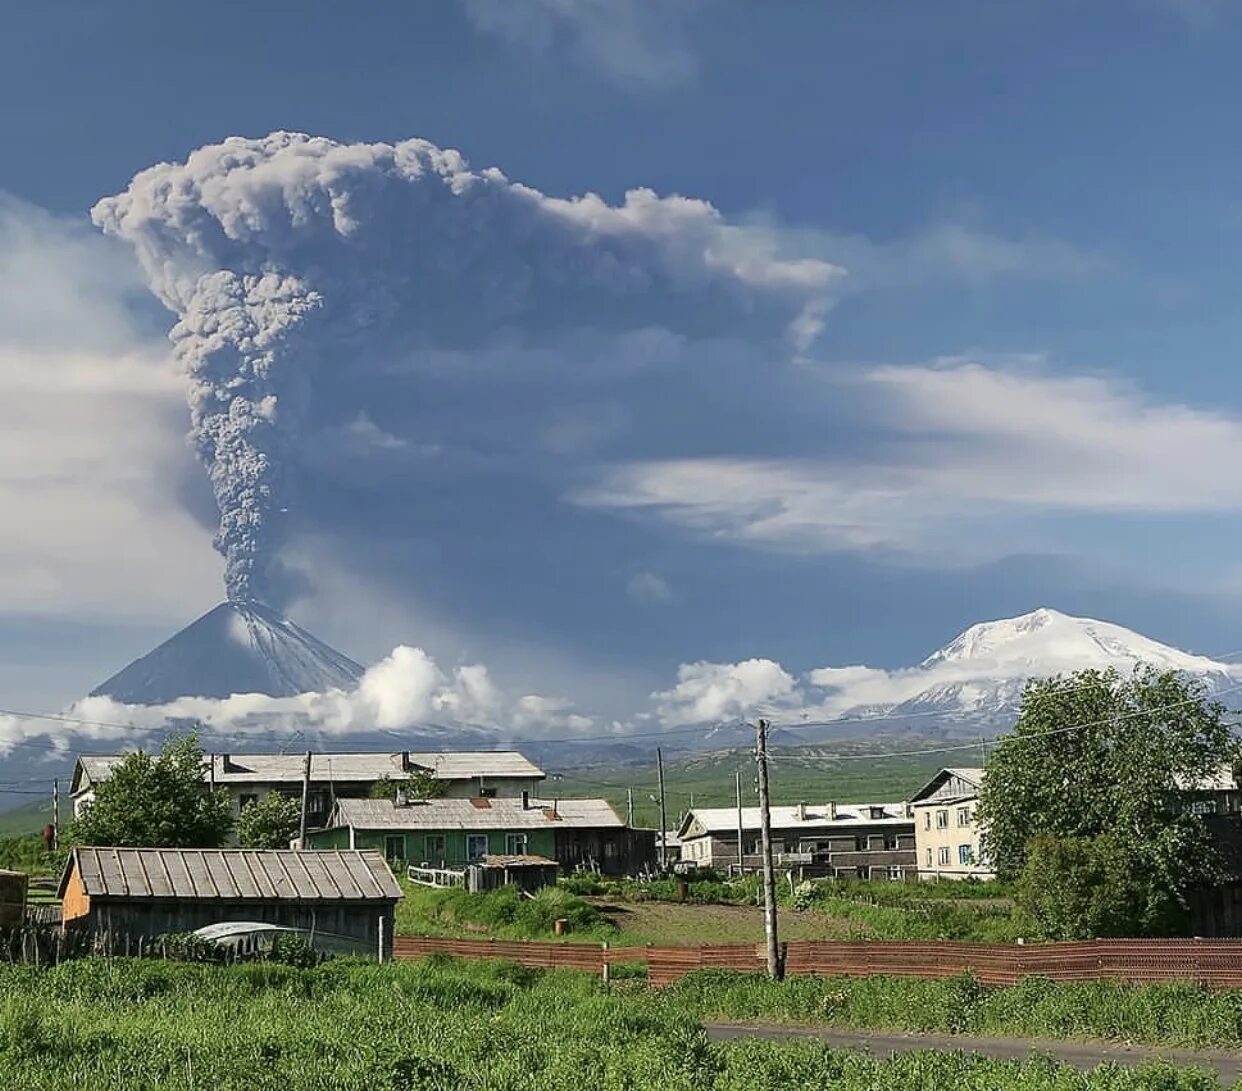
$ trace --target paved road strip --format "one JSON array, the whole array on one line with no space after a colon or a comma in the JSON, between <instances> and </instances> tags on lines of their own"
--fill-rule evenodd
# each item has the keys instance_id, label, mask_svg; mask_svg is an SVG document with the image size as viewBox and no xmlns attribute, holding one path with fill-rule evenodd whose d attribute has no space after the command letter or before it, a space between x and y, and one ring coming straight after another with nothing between
<instances>
[{"instance_id":1,"label":"paved road strip","mask_svg":"<svg viewBox=\"0 0 1242 1091\"><path fill-rule=\"evenodd\" d=\"M770 1039L795 1038L814 1038L836 1047L856 1049L880 1056L926 1049L964 1051L1004 1060L1024 1060L1032 1053L1046 1054L1084 1071L1106 1062L1134 1067L1150 1060L1164 1060L1179 1066L1193 1066L1215 1073L1226 1089L1242 1078L1242 1057L1237 1052L1104 1042L1081 1042L1039 1039L978 1037L959 1035L930 1035L774 1024L720 1022L704 1023L709 1037L716 1040L756 1037Z\"/></svg>"}]
</instances>

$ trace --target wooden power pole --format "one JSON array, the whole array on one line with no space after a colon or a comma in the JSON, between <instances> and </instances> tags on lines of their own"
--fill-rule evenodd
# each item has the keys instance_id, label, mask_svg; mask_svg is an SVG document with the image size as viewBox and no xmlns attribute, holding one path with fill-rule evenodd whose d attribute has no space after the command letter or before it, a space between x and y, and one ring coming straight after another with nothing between
<instances>
[{"instance_id":1,"label":"wooden power pole","mask_svg":"<svg viewBox=\"0 0 1242 1091\"><path fill-rule=\"evenodd\" d=\"M662 750L657 747L657 761L660 819L660 863L662 872L667 871L668 865L667 826L667 820L664 769L662 759Z\"/></svg>"},{"instance_id":2,"label":"wooden power pole","mask_svg":"<svg viewBox=\"0 0 1242 1091\"><path fill-rule=\"evenodd\" d=\"M782 976L778 945L775 882L772 849L771 826L768 774L767 741L768 721L759 718L757 725L756 761L757 765L763 875L764 915L767 971L771 979L780 980Z\"/></svg>"},{"instance_id":3,"label":"wooden power pole","mask_svg":"<svg viewBox=\"0 0 1242 1091\"><path fill-rule=\"evenodd\" d=\"M298 848L304 851L308 820L308 812L312 759L312 752L308 751L305 756L302 787L299 838Z\"/></svg>"},{"instance_id":4,"label":"wooden power pole","mask_svg":"<svg viewBox=\"0 0 1242 1091\"><path fill-rule=\"evenodd\" d=\"M744 830L742 801L741 778L740 770L735 770L735 785L737 820L738 865L739 875L744 874L744 842L743 838Z\"/></svg>"},{"instance_id":5,"label":"wooden power pole","mask_svg":"<svg viewBox=\"0 0 1242 1091\"><path fill-rule=\"evenodd\" d=\"M632 786L627 789L627 797L626 826L632 828L634 824L634 802L633 789Z\"/></svg>"},{"instance_id":6,"label":"wooden power pole","mask_svg":"<svg viewBox=\"0 0 1242 1091\"><path fill-rule=\"evenodd\" d=\"M52 821L53 834L52 837L52 846L53 850L58 850L60 842L60 802L59 779L54 777L53 786L53 798Z\"/></svg>"}]
</instances>

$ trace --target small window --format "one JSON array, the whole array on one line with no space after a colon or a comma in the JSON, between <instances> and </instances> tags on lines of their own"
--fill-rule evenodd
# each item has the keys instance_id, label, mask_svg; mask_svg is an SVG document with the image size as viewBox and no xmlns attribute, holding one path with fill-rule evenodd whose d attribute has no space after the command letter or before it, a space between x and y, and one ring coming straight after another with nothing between
<instances>
[{"instance_id":1,"label":"small window","mask_svg":"<svg viewBox=\"0 0 1242 1091\"><path fill-rule=\"evenodd\" d=\"M406 857L406 840L404 835L386 835L384 845L385 857L391 861L404 861Z\"/></svg>"},{"instance_id":2,"label":"small window","mask_svg":"<svg viewBox=\"0 0 1242 1091\"><path fill-rule=\"evenodd\" d=\"M970 866L973 862L973 852L971 844L962 844L958 846L958 863L964 866Z\"/></svg>"},{"instance_id":3,"label":"small window","mask_svg":"<svg viewBox=\"0 0 1242 1091\"><path fill-rule=\"evenodd\" d=\"M528 841L527 834L523 833L510 833L506 835L506 846L505 850L507 855L526 855Z\"/></svg>"},{"instance_id":4,"label":"small window","mask_svg":"<svg viewBox=\"0 0 1242 1091\"><path fill-rule=\"evenodd\" d=\"M927 847L926 852L926 865L929 869L931 867L933 862L932 855L932 849Z\"/></svg>"},{"instance_id":5,"label":"small window","mask_svg":"<svg viewBox=\"0 0 1242 1091\"><path fill-rule=\"evenodd\" d=\"M969 827L971 819L971 812L969 807L958 807L956 814L958 827Z\"/></svg>"},{"instance_id":6,"label":"small window","mask_svg":"<svg viewBox=\"0 0 1242 1091\"><path fill-rule=\"evenodd\" d=\"M258 804L258 798L257 794L251 793L243 793L239 795L239 810L243 810L248 806Z\"/></svg>"},{"instance_id":7,"label":"small window","mask_svg":"<svg viewBox=\"0 0 1242 1091\"><path fill-rule=\"evenodd\" d=\"M424 844L426 861L432 865L443 864L446 857L445 836L441 834L428 834L425 838Z\"/></svg>"},{"instance_id":8,"label":"small window","mask_svg":"<svg viewBox=\"0 0 1242 1091\"><path fill-rule=\"evenodd\" d=\"M903 877L903 870L901 866L897 865L891 865L888 869L888 879L891 881L901 880Z\"/></svg>"},{"instance_id":9,"label":"small window","mask_svg":"<svg viewBox=\"0 0 1242 1091\"><path fill-rule=\"evenodd\" d=\"M931 830L931 811L927 809L924 813L924 826L925 830Z\"/></svg>"},{"instance_id":10,"label":"small window","mask_svg":"<svg viewBox=\"0 0 1242 1091\"><path fill-rule=\"evenodd\" d=\"M936 811L936 827L939 829L947 829L949 825L948 809L942 809Z\"/></svg>"},{"instance_id":11,"label":"small window","mask_svg":"<svg viewBox=\"0 0 1242 1091\"><path fill-rule=\"evenodd\" d=\"M885 848L885 839L883 835L868 835L866 839L866 847L868 850L877 851Z\"/></svg>"},{"instance_id":12,"label":"small window","mask_svg":"<svg viewBox=\"0 0 1242 1091\"><path fill-rule=\"evenodd\" d=\"M618 844L613 840L610 839L604 842L604 854L605 858L615 858L618 854Z\"/></svg>"},{"instance_id":13,"label":"small window","mask_svg":"<svg viewBox=\"0 0 1242 1091\"><path fill-rule=\"evenodd\" d=\"M884 808L880 806L873 806L869 808L871 819L876 820L882 819L886 817Z\"/></svg>"},{"instance_id":14,"label":"small window","mask_svg":"<svg viewBox=\"0 0 1242 1091\"><path fill-rule=\"evenodd\" d=\"M943 866L946 866L950 864L950 850L948 846L943 846L938 849L938 863Z\"/></svg>"},{"instance_id":15,"label":"small window","mask_svg":"<svg viewBox=\"0 0 1242 1091\"><path fill-rule=\"evenodd\" d=\"M469 834L466 839L467 858L471 862L476 862L489 854L488 838L487 834Z\"/></svg>"}]
</instances>

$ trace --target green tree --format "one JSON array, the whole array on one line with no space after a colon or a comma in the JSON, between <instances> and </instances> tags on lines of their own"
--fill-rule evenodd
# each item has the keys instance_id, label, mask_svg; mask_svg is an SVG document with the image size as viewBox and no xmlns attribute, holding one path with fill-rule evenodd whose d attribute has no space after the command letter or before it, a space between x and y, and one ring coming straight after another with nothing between
<instances>
[{"instance_id":1,"label":"green tree","mask_svg":"<svg viewBox=\"0 0 1242 1091\"><path fill-rule=\"evenodd\" d=\"M369 794L370 798L394 800L397 789L405 790L409 798L417 800L427 800L441 798L447 789L447 782L437 777L429 770L416 770L407 776L398 778L382 777L372 785Z\"/></svg>"},{"instance_id":2,"label":"green tree","mask_svg":"<svg viewBox=\"0 0 1242 1091\"><path fill-rule=\"evenodd\" d=\"M68 829L70 843L132 847L168 847L209 848L222 846L233 825L229 798L225 791L209 792L204 781L204 756L194 733L167 739L158 758L140 750L127 755L114 769L111 776L97 787L94 799Z\"/></svg>"},{"instance_id":3,"label":"green tree","mask_svg":"<svg viewBox=\"0 0 1242 1091\"><path fill-rule=\"evenodd\" d=\"M300 828L301 809L299 801L272 791L260 802L249 803L241 811L236 824L238 840L242 847L253 849L287 849L292 839L296 837Z\"/></svg>"},{"instance_id":4,"label":"green tree","mask_svg":"<svg viewBox=\"0 0 1242 1091\"><path fill-rule=\"evenodd\" d=\"M1025 690L1015 730L997 745L988 762L977 816L986 833L987 854L1002 879L1022 879L1028 907L1053 933L1110 934L1163 931L1173 926L1176 907L1191 887L1220 877L1222 862L1203 817L1187 810L1187 787L1240 758L1238 744L1224 720L1224 708L1206 698L1203 685L1174 673L1143 669L1124 679L1115 671L1090 670L1031 682ZM1133 902L1128 915L1107 914L1092 893L1091 884L1101 884Z\"/></svg>"}]
</instances>

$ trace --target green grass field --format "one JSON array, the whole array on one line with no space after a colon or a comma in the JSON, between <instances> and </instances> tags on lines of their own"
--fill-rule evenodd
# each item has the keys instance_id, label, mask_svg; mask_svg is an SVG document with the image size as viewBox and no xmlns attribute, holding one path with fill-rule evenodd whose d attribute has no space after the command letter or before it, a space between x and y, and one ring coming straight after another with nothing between
<instances>
[{"instance_id":1,"label":"green grass field","mask_svg":"<svg viewBox=\"0 0 1242 1091\"><path fill-rule=\"evenodd\" d=\"M51 821L51 804L49 800L40 799L36 801L0 811L0 838L19 837L41 832L44 826ZM62 807L62 821L67 817Z\"/></svg>"},{"instance_id":2,"label":"green grass field","mask_svg":"<svg viewBox=\"0 0 1242 1091\"><path fill-rule=\"evenodd\" d=\"M799 1088L850 1091L1209 1091L1219 1084L1201 1073L1157 1065L1131 1071L1104 1065L1085 1075L1044 1059L1002 1063L953 1052L921 1052L886 1061L809 1042L760 1041L710 1042L699 1022L705 1012L772 1007L767 984L703 974L659 993L639 981L620 981L610 988L591 975L527 970L503 963L456 963L443 959L385 966L341 960L309 971L268 964L222 967L116 959L69 962L49 971L0 967L0 1086L28 1091L105 1088L121 1091L557 1091L762 1091ZM912 1012L1006 1010L1030 1024L1028 1013L1052 1010L1038 994L999 990L983 997L966 983L923 983L902 1002L902 992L839 995L858 984L828 980L797 987L798 1010L872 1012L910 1020ZM1134 991L1134 998L1075 991L1054 1007L1110 1030L1128 1032L1132 1025L1113 1017L1146 1009L1163 1012L1159 1032L1174 1040L1195 1040L1183 1027L1203 1025L1204 997L1166 988ZM1217 1002L1224 1013L1206 1036L1225 1045L1237 1042L1237 999ZM1217 1031L1232 1014L1233 1032Z\"/></svg>"}]
</instances>

